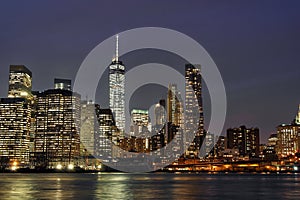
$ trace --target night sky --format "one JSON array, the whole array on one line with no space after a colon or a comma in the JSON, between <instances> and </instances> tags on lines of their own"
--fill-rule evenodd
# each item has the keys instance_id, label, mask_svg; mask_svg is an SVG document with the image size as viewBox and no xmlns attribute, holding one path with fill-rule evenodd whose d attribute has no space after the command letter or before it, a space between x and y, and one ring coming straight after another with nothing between
<instances>
[{"instance_id":1,"label":"night sky","mask_svg":"<svg viewBox=\"0 0 300 200\"><path fill-rule=\"evenodd\" d=\"M6 97L8 88L8 72L10 64L25 64L33 73L33 90L43 90L53 87L53 81L54 77L74 79L77 71L82 61L93 48L102 41L119 32L134 28L150 26L170 28L184 33L198 41L209 53L219 68L225 83L228 101L228 109L227 118L223 133L227 128L243 125L260 128L263 143L271 133L276 131L276 126L282 123L290 123L296 114L300 98L299 84L300 72L300 1L278 1L274 0L266 1L182 1L178 3L172 0L168 1L77 1L53 0L49 1L29 0L25 1L3 0L0 5L0 97ZM98 100L106 107L105 100ZM204 101L208 103L206 91Z\"/></svg>"}]
</instances>

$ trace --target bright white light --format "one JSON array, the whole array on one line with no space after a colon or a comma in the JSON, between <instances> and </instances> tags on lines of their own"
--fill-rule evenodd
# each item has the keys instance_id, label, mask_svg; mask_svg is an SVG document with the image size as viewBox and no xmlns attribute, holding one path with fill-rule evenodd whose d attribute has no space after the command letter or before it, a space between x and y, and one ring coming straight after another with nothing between
<instances>
[{"instance_id":1,"label":"bright white light","mask_svg":"<svg viewBox=\"0 0 300 200\"><path fill-rule=\"evenodd\" d=\"M296 166L292 167L294 168L294 171L298 171L298 167Z\"/></svg>"},{"instance_id":2,"label":"bright white light","mask_svg":"<svg viewBox=\"0 0 300 200\"><path fill-rule=\"evenodd\" d=\"M21 91L21 96L28 96L28 93L23 91Z\"/></svg>"},{"instance_id":3,"label":"bright white light","mask_svg":"<svg viewBox=\"0 0 300 200\"><path fill-rule=\"evenodd\" d=\"M56 167L56 169L61 170L62 169L62 165L60 164L59 163Z\"/></svg>"},{"instance_id":4,"label":"bright white light","mask_svg":"<svg viewBox=\"0 0 300 200\"><path fill-rule=\"evenodd\" d=\"M102 168L101 163L99 166L98 164L98 169L101 169Z\"/></svg>"},{"instance_id":5,"label":"bright white light","mask_svg":"<svg viewBox=\"0 0 300 200\"><path fill-rule=\"evenodd\" d=\"M13 171L14 171L18 168L16 166L12 166L11 169Z\"/></svg>"},{"instance_id":6,"label":"bright white light","mask_svg":"<svg viewBox=\"0 0 300 200\"><path fill-rule=\"evenodd\" d=\"M73 164L69 164L68 167L69 170L73 170L74 169L74 165Z\"/></svg>"}]
</instances>

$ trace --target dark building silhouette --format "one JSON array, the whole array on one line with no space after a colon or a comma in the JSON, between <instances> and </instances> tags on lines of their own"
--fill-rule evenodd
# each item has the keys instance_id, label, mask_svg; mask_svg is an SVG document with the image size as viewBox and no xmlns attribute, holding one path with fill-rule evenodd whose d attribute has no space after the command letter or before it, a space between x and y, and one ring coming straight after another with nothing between
<instances>
[{"instance_id":1,"label":"dark building silhouette","mask_svg":"<svg viewBox=\"0 0 300 200\"><path fill-rule=\"evenodd\" d=\"M238 128L233 128L227 129L227 145L229 149L238 149L239 151L240 156L258 157L259 157L259 129L257 128L246 128L246 126L241 126Z\"/></svg>"}]
</instances>

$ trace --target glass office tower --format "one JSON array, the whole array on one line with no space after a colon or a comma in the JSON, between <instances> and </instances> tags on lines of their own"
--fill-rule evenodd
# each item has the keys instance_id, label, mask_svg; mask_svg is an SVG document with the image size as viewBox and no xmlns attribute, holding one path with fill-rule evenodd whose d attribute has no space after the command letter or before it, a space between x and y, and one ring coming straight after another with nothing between
<instances>
[{"instance_id":1,"label":"glass office tower","mask_svg":"<svg viewBox=\"0 0 300 200\"><path fill-rule=\"evenodd\" d=\"M120 132L123 134L125 130L125 67L121 61L119 61L118 56L118 36L116 36L117 41L116 44L116 56L113 60L109 67L109 102L110 108L112 111L114 119L116 123L116 125Z\"/></svg>"}]
</instances>

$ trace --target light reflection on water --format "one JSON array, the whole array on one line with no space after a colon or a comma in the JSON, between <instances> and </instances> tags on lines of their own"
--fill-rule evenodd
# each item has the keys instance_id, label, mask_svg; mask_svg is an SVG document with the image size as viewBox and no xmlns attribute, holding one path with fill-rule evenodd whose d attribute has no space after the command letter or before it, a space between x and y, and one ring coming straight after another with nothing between
<instances>
[{"instance_id":1,"label":"light reflection on water","mask_svg":"<svg viewBox=\"0 0 300 200\"><path fill-rule=\"evenodd\" d=\"M300 175L261 175L245 174L241 175L235 174L210 175L206 174L137 174L115 173L105 173L101 174L0 174L0 199L99 199L224 199L299 199L300 195Z\"/></svg>"}]
</instances>

